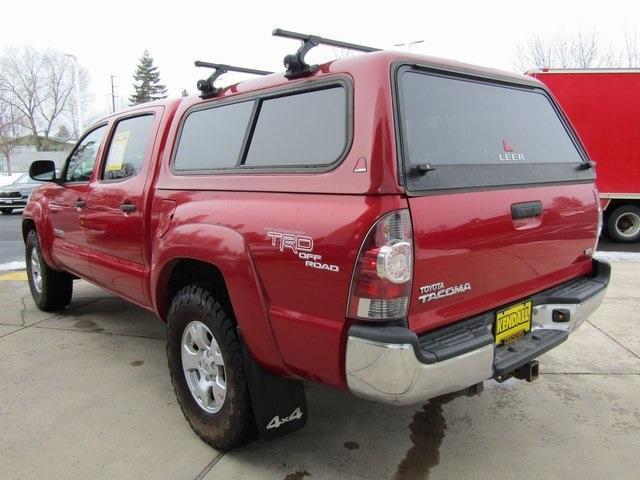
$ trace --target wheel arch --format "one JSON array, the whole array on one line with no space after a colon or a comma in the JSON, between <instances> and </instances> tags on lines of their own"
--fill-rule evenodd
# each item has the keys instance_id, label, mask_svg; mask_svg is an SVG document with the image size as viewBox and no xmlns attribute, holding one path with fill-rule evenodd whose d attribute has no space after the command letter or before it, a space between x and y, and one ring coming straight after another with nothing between
<instances>
[{"instance_id":1,"label":"wheel arch","mask_svg":"<svg viewBox=\"0 0 640 480\"><path fill-rule=\"evenodd\" d=\"M52 239L46 226L47 220L44 215L44 210L39 202L30 201L24 211L21 226L21 230L23 241L26 246L27 236L30 230L35 230L39 237L41 252L46 263L54 269L58 269L52 255L51 249L52 245Z\"/></svg>"},{"instance_id":2,"label":"wheel arch","mask_svg":"<svg viewBox=\"0 0 640 480\"><path fill-rule=\"evenodd\" d=\"M167 321L167 315L172 298L179 289L191 283L208 283L216 297L239 327L253 357L260 364L275 373L284 374L288 373L278 349L269 319L267 301L247 244L238 232L226 226L194 224L183 224L173 228L154 244L152 251L152 260L150 280L152 299L155 311L163 321Z\"/></svg>"},{"instance_id":3,"label":"wheel arch","mask_svg":"<svg viewBox=\"0 0 640 480\"><path fill-rule=\"evenodd\" d=\"M23 241L26 244L27 237L29 232L32 230L37 230L35 221L31 218L26 217L28 218L23 218L21 227L22 231L22 235Z\"/></svg>"},{"instance_id":4,"label":"wheel arch","mask_svg":"<svg viewBox=\"0 0 640 480\"><path fill-rule=\"evenodd\" d=\"M202 283L209 287L216 298L222 305L235 323L237 324L232 304L229 298L228 287L220 269L214 264L204 261L192 258L176 258L165 264L165 271L160 275L164 279L156 285L156 290L160 289L163 291L156 291L156 296L160 301L158 313L162 319L166 321L166 317L171 300L181 288L194 283Z\"/></svg>"}]
</instances>

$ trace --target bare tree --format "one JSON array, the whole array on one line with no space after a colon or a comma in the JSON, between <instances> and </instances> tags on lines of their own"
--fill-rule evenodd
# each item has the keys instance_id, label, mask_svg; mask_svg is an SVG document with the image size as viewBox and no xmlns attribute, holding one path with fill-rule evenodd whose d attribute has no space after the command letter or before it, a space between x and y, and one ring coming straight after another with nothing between
<instances>
[{"instance_id":1,"label":"bare tree","mask_svg":"<svg viewBox=\"0 0 640 480\"><path fill-rule=\"evenodd\" d=\"M514 65L517 70L523 71L533 66L541 68L547 67L555 62L555 54L553 46L551 43L545 41L539 37L529 38L526 44L517 46L516 56L514 60Z\"/></svg>"},{"instance_id":2,"label":"bare tree","mask_svg":"<svg viewBox=\"0 0 640 480\"><path fill-rule=\"evenodd\" d=\"M56 120L60 117L67 107L71 96L74 91L75 83L73 72L73 65L63 54L52 51L44 53L42 59L45 78L42 92L40 96L40 102L38 106L39 114L42 120L42 130L46 139L49 139L50 133Z\"/></svg>"},{"instance_id":3,"label":"bare tree","mask_svg":"<svg viewBox=\"0 0 640 480\"><path fill-rule=\"evenodd\" d=\"M337 59L348 58L356 53L358 53L353 50L339 47L332 47L332 50L334 54L334 58Z\"/></svg>"},{"instance_id":4,"label":"bare tree","mask_svg":"<svg viewBox=\"0 0 640 480\"><path fill-rule=\"evenodd\" d=\"M570 37L557 34L553 38L553 45L552 52L555 57L551 56L551 62L555 61L558 66L562 68L570 68L572 61L574 47Z\"/></svg>"},{"instance_id":5,"label":"bare tree","mask_svg":"<svg viewBox=\"0 0 640 480\"><path fill-rule=\"evenodd\" d=\"M38 133L38 111L41 101L39 92L43 83L43 65L39 54L32 47L24 47L20 49L11 47L7 49L0 59L0 95L4 102L8 102L10 106L20 112L23 116L34 136L34 141L37 149L42 151L42 145Z\"/></svg>"},{"instance_id":6,"label":"bare tree","mask_svg":"<svg viewBox=\"0 0 640 480\"><path fill-rule=\"evenodd\" d=\"M640 66L640 49L638 45L637 32L635 29L632 32L628 30L625 24L625 35L624 54L623 61L626 67L631 68L635 68Z\"/></svg>"},{"instance_id":7,"label":"bare tree","mask_svg":"<svg viewBox=\"0 0 640 480\"><path fill-rule=\"evenodd\" d=\"M37 150L41 151L44 146L39 134L41 134L47 139L57 122L62 121L71 101L72 93L76 87L74 79L72 62L59 52L51 50L44 52L40 52L30 47L26 46L21 48L9 47L0 58L0 96L3 102L7 103L24 119L26 127L30 130Z\"/></svg>"},{"instance_id":8,"label":"bare tree","mask_svg":"<svg viewBox=\"0 0 640 480\"><path fill-rule=\"evenodd\" d=\"M595 34L591 35L586 35L579 31L576 35L571 43L571 58L576 67L581 68L588 68L599 62L599 50Z\"/></svg>"},{"instance_id":9,"label":"bare tree","mask_svg":"<svg viewBox=\"0 0 640 480\"><path fill-rule=\"evenodd\" d=\"M551 37L544 37L536 36L529 39L525 44L518 46L513 64L516 68L522 71L532 68L593 68L610 66L617 63L612 48L603 44L599 39L595 30L585 32L580 30L575 34L557 34Z\"/></svg>"},{"instance_id":10,"label":"bare tree","mask_svg":"<svg viewBox=\"0 0 640 480\"><path fill-rule=\"evenodd\" d=\"M8 102L5 102L0 100L0 153L4 157L6 168L6 174L11 175L12 171L11 166L11 155L16 146L16 138L20 133L23 126L23 119L19 116Z\"/></svg>"},{"instance_id":11,"label":"bare tree","mask_svg":"<svg viewBox=\"0 0 640 480\"><path fill-rule=\"evenodd\" d=\"M607 46L599 39L595 31L595 29L587 33L579 31L573 36L571 44L571 54L572 62L577 68L607 67L615 65L617 61L611 45Z\"/></svg>"}]
</instances>

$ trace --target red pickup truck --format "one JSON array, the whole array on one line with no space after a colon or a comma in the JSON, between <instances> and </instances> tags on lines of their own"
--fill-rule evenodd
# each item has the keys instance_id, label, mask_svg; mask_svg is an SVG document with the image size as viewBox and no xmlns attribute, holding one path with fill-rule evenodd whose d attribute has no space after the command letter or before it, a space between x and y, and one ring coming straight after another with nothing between
<instances>
[{"instance_id":1,"label":"red pickup truck","mask_svg":"<svg viewBox=\"0 0 640 480\"><path fill-rule=\"evenodd\" d=\"M47 182L32 194L22 217L28 276L34 302L43 310L63 309L71 300L73 279L81 277L153 312L166 323L168 364L175 392L187 420L203 440L222 450L243 444L257 432L267 439L301 428L307 417L303 380L346 390L372 401L403 405L481 385L484 380L536 379L538 356L563 342L601 303L609 280L610 266L592 258L597 240L599 209L593 169L581 144L544 85L531 78L418 55L378 51L318 37L283 32L303 41L299 51L284 58L286 70L219 89L214 83L219 74L232 69L267 74L213 63L214 75L198 83L202 95L140 105L101 120L88 129L69 156L58 179L52 162L34 162L29 174ZM307 65L303 55L317 43L337 44L370 52L320 65Z\"/></svg>"},{"instance_id":2,"label":"red pickup truck","mask_svg":"<svg viewBox=\"0 0 640 480\"><path fill-rule=\"evenodd\" d=\"M543 69L527 73L545 84L557 99L577 131L590 156L597 164L597 185L604 214L604 224L607 236L616 242L636 242L640 240L640 112L640 69Z\"/></svg>"}]
</instances>

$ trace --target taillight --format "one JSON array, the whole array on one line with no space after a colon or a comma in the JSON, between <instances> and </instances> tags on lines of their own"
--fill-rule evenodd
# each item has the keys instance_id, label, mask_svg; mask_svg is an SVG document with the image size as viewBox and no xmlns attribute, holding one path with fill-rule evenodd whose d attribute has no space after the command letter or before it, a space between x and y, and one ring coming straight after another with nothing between
<instances>
[{"instance_id":1,"label":"taillight","mask_svg":"<svg viewBox=\"0 0 640 480\"><path fill-rule=\"evenodd\" d=\"M410 215L408 210L398 210L385 215L378 220L370 230L364 240L357 260L352 280L347 315L351 317L366 320L388 320L406 317L410 294L413 265L413 247Z\"/></svg>"},{"instance_id":2,"label":"taillight","mask_svg":"<svg viewBox=\"0 0 640 480\"><path fill-rule=\"evenodd\" d=\"M592 255L595 255L598 245L600 236L602 232L603 224L603 208L602 210L600 199L597 191L594 191L595 198L595 202L598 210L597 217L597 226L595 234L594 247L593 245Z\"/></svg>"}]
</instances>

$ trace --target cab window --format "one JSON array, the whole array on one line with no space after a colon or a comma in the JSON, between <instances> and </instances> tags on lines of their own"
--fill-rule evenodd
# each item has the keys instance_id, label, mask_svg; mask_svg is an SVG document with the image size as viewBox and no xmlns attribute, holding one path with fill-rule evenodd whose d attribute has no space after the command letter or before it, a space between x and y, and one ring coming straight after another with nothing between
<instances>
[{"instance_id":1,"label":"cab window","mask_svg":"<svg viewBox=\"0 0 640 480\"><path fill-rule=\"evenodd\" d=\"M108 153L101 179L111 181L123 180L135 176L140 172L143 165L147 147L149 144L149 137L154 118L153 114L124 119L118 122L110 142L108 149Z\"/></svg>"},{"instance_id":2,"label":"cab window","mask_svg":"<svg viewBox=\"0 0 640 480\"><path fill-rule=\"evenodd\" d=\"M106 125L97 128L84 137L82 141L77 146L68 161L65 173L65 181L70 182L80 182L89 181L96 161L98 152L106 131Z\"/></svg>"}]
</instances>

